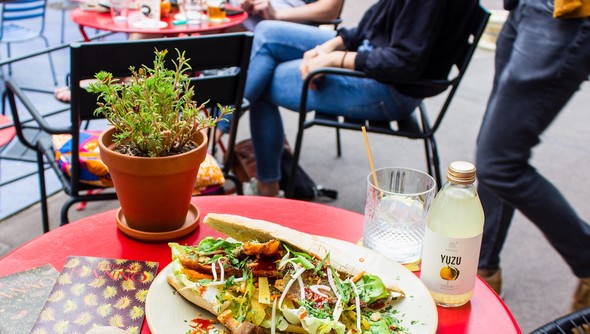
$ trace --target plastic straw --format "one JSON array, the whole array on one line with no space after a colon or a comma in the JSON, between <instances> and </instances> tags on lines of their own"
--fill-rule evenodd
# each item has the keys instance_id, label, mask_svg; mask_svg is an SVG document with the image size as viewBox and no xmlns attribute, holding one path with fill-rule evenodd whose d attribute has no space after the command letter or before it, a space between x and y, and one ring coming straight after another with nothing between
<instances>
[{"instance_id":1,"label":"plastic straw","mask_svg":"<svg viewBox=\"0 0 590 334\"><path fill-rule=\"evenodd\" d=\"M366 130L365 126L360 127L362 130L365 144L369 162L371 170L371 172L374 184L377 189L379 189L379 186L377 178L373 161L372 154L370 147Z\"/></svg>"}]
</instances>

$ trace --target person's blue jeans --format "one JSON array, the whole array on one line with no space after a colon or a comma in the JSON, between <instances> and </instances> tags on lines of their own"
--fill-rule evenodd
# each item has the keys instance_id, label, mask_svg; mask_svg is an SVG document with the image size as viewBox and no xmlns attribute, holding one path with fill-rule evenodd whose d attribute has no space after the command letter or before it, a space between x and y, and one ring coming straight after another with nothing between
<instances>
[{"instance_id":1,"label":"person's blue jeans","mask_svg":"<svg viewBox=\"0 0 590 334\"><path fill-rule=\"evenodd\" d=\"M481 269L497 269L500 264L500 255L515 208L522 213L537 226L578 277L590 277L590 226L580 218L559 191L529 163L533 149L540 141L540 136L552 122L590 73L590 19L552 19L553 0L521 0L520 5L511 12L501 32L497 42L495 75L493 88L478 138L476 158L479 184L478 189L485 212L484 232L479 264ZM564 166L564 173L569 168L584 168L581 166Z\"/></svg>"},{"instance_id":2,"label":"person's blue jeans","mask_svg":"<svg viewBox=\"0 0 590 334\"><path fill-rule=\"evenodd\" d=\"M303 83L299 69L304 52L321 44L335 36L335 31L319 29L311 26L279 21L262 21L256 27L245 93L245 97L251 102L250 117L250 127L257 165L257 178L264 182L280 181L280 157L282 152L284 139L283 125L279 111L279 106L298 111ZM308 110L320 110L325 113L356 118L382 121L402 119L408 116L420 102L420 100L404 96L396 91L392 86L380 83L374 80L339 76L325 76L320 79L317 89L310 92L307 105Z\"/></svg>"}]
</instances>

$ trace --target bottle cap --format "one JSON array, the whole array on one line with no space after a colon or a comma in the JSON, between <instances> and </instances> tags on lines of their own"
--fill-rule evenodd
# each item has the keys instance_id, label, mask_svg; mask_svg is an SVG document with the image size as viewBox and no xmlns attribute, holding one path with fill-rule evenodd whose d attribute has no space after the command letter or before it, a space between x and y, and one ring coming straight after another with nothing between
<instances>
[{"instance_id":1,"label":"bottle cap","mask_svg":"<svg viewBox=\"0 0 590 334\"><path fill-rule=\"evenodd\" d=\"M450 164L448 168L447 175L447 180L452 183L457 184L470 184L474 182L476 177L476 168L472 163L464 161L455 161Z\"/></svg>"}]
</instances>

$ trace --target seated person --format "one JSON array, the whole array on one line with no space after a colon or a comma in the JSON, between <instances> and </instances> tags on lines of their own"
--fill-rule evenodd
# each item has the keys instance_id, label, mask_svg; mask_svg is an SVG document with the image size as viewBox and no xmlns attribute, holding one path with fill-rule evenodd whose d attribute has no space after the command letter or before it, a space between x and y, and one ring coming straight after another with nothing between
<instances>
[{"instance_id":1,"label":"seated person","mask_svg":"<svg viewBox=\"0 0 590 334\"><path fill-rule=\"evenodd\" d=\"M265 19L295 22L318 21L324 21L338 18L342 8L344 0L231 0L230 3L235 6L240 7L247 11L249 15L247 20L242 24L245 29L252 31L259 22Z\"/></svg>"},{"instance_id":2,"label":"seated person","mask_svg":"<svg viewBox=\"0 0 590 334\"><path fill-rule=\"evenodd\" d=\"M230 0L231 5L242 7L250 14L241 27L254 32L256 25L264 19L294 22L318 22L330 20L338 18L342 8L344 0ZM229 122L218 123L215 137L218 141L222 138L223 134L229 132L231 115L226 116Z\"/></svg>"},{"instance_id":3,"label":"seated person","mask_svg":"<svg viewBox=\"0 0 590 334\"><path fill-rule=\"evenodd\" d=\"M379 121L390 121L403 119L409 116L424 97L435 95L441 91L423 91L409 85L390 84L387 80L404 79L446 79L462 45L468 34L464 28L466 21L479 4L478 0L380 0L369 8L356 28L343 28L337 32L289 22L263 21L256 28L245 92L245 96L250 102L250 126L257 166L257 187L259 195L275 196L279 193L280 163L284 137L283 125L278 106L298 111L303 79L312 71L321 67L341 67L365 72L375 79L338 76L325 76L316 81L308 97L308 110L319 109L323 112L355 118Z\"/></svg>"}]
</instances>

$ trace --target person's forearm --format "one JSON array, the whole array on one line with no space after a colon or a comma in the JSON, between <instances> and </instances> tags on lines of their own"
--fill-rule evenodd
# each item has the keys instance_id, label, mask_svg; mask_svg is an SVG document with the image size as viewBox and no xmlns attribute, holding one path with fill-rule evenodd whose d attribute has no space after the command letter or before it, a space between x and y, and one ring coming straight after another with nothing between
<instances>
[{"instance_id":1,"label":"person's forearm","mask_svg":"<svg viewBox=\"0 0 590 334\"><path fill-rule=\"evenodd\" d=\"M343 54L342 55L340 59L340 61L337 67L355 70L355 59L357 54L356 52L348 51L344 51L339 53Z\"/></svg>"},{"instance_id":2,"label":"person's forearm","mask_svg":"<svg viewBox=\"0 0 590 334\"><path fill-rule=\"evenodd\" d=\"M350 69L354 69L354 63L356 56L356 52L346 51L334 51L329 54L330 62L325 66L334 67L345 68Z\"/></svg>"},{"instance_id":3,"label":"person's forearm","mask_svg":"<svg viewBox=\"0 0 590 334\"><path fill-rule=\"evenodd\" d=\"M278 20L295 22L318 21L324 21L338 18L341 5L341 0L320 0L313 3L302 6L275 10L275 19Z\"/></svg>"},{"instance_id":4,"label":"person's forearm","mask_svg":"<svg viewBox=\"0 0 590 334\"><path fill-rule=\"evenodd\" d=\"M319 50L320 51L326 53L327 53L338 50L344 50L345 46L342 37L338 36L335 37L318 46Z\"/></svg>"}]
</instances>

